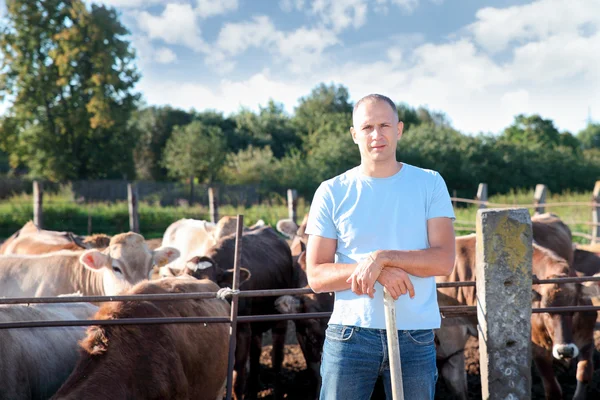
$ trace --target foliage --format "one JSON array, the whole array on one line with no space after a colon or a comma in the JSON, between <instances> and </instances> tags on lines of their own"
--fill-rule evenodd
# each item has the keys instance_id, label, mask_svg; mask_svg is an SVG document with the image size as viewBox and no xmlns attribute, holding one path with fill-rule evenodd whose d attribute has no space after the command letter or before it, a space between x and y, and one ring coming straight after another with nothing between
<instances>
[{"instance_id":1,"label":"foliage","mask_svg":"<svg viewBox=\"0 0 600 400\"><path fill-rule=\"evenodd\" d=\"M176 178L183 178L196 177L202 183L210 183L214 181L225 160L225 151L226 141L220 128L216 126L207 126L199 121L195 121L185 126L175 128L165 147L162 164L168 171L170 176Z\"/></svg>"},{"instance_id":2,"label":"foliage","mask_svg":"<svg viewBox=\"0 0 600 400\"><path fill-rule=\"evenodd\" d=\"M133 63L134 53L129 44L123 37L130 33L119 23L115 9L93 4L89 10L81 0L49 0L45 1L7 0L7 24L0 34L0 46L3 50L2 64L0 70L0 92L4 98L9 98L14 101L3 124L3 149L11 154L12 167L25 164L33 175L55 180L134 176L132 151L137 138L127 127L130 115L136 106L137 95L131 92L139 77Z\"/></svg>"},{"instance_id":3,"label":"foliage","mask_svg":"<svg viewBox=\"0 0 600 400\"><path fill-rule=\"evenodd\" d=\"M577 137L579 141L584 149L600 148L600 123L589 123L586 128L578 133Z\"/></svg>"}]
</instances>

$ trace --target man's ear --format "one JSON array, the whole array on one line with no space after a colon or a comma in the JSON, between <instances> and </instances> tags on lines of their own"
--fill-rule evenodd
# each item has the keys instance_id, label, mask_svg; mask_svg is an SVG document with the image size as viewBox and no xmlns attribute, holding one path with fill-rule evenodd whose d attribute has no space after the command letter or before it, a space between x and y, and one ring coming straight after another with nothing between
<instances>
[{"instance_id":1,"label":"man's ear","mask_svg":"<svg viewBox=\"0 0 600 400\"><path fill-rule=\"evenodd\" d=\"M398 139L400 139L402 137L404 125L402 121L399 121L397 126L398 128Z\"/></svg>"},{"instance_id":2,"label":"man's ear","mask_svg":"<svg viewBox=\"0 0 600 400\"><path fill-rule=\"evenodd\" d=\"M356 137L356 132L353 126L351 127L350 128L350 132L354 143L357 144Z\"/></svg>"},{"instance_id":3,"label":"man's ear","mask_svg":"<svg viewBox=\"0 0 600 400\"><path fill-rule=\"evenodd\" d=\"M97 250L93 249L84 252L80 257L80 262L87 268L95 272L100 271L104 267L110 268L111 264L111 261L109 256Z\"/></svg>"}]
</instances>

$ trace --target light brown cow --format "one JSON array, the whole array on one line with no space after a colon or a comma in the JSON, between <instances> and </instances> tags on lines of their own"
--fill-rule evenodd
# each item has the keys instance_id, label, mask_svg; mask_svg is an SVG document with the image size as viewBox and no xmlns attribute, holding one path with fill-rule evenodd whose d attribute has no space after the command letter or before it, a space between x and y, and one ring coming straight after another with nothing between
<instances>
[{"instance_id":1,"label":"light brown cow","mask_svg":"<svg viewBox=\"0 0 600 400\"><path fill-rule=\"evenodd\" d=\"M86 327L50 327L41 328L0 329L0 400L46 400L55 393L68 377L74 368L79 357L77 342L84 337ZM23 321L72 320L87 319L97 311L98 307L87 303L68 303L64 304L42 304L30 306L16 305L7 306L0 305L0 323Z\"/></svg>"},{"instance_id":2,"label":"light brown cow","mask_svg":"<svg viewBox=\"0 0 600 400\"><path fill-rule=\"evenodd\" d=\"M56 296L62 294L79 292L85 295L115 295L142 280L147 279L154 265L164 265L179 255L175 248L164 248L153 251L148 250L141 235L130 232L117 235L112 238L109 247L102 251L97 250L77 251L61 251L44 255L30 256L0 256L0 293L7 297L29 297Z\"/></svg>"},{"instance_id":3,"label":"light brown cow","mask_svg":"<svg viewBox=\"0 0 600 400\"><path fill-rule=\"evenodd\" d=\"M82 349L80 359L75 370L53 398L58 400L155 399L189 400L194 399L222 399L226 382L228 355L229 325L224 323L186 324L93 326L88 329L87 336L81 343ZM101 319L184 317L229 317L230 307L226 301L215 299L171 301L118 302L105 304L93 318ZM127 294L143 294L216 292L219 288L214 282L191 279L167 278L162 280L142 282L130 290Z\"/></svg>"},{"instance_id":4,"label":"light brown cow","mask_svg":"<svg viewBox=\"0 0 600 400\"><path fill-rule=\"evenodd\" d=\"M585 389L591 378L592 367L591 362L593 347L593 329L597 312L578 312L571 315L554 313L532 314L532 330L533 358L543 380L547 399L562 398L561 391L552 369L552 357L564 360L576 360L578 365L577 378L577 399L585 398ZM469 335L477 336L477 323L476 316L466 317L446 318L442 320L442 326L435 335L438 345L437 353L441 366L441 375L457 398L467 399L467 386L464 365L464 347ZM533 307L544 307L586 305L590 304L587 298L587 286L575 284L554 284L552 285L534 285ZM436 282L476 281L475 270L475 234L456 238L456 261L453 273L447 277L436 277ZM533 248L533 274L540 279L574 276L574 271L565 260L549 250L534 243ZM476 305L475 288L471 287L438 288L438 302L440 306Z\"/></svg>"},{"instance_id":5,"label":"light brown cow","mask_svg":"<svg viewBox=\"0 0 600 400\"><path fill-rule=\"evenodd\" d=\"M186 219L180 219L169 226L166 230L163 236L162 247L168 246L178 249L180 253L180 257L168 265L171 267L182 269L185 267L185 263L191 258L196 255L204 255L208 249L216 244L216 240L213 234L216 228L215 224L204 220Z\"/></svg>"},{"instance_id":6,"label":"light brown cow","mask_svg":"<svg viewBox=\"0 0 600 400\"><path fill-rule=\"evenodd\" d=\"M567 225L556 215L551 213L536 214L531 218L534 241L541 246L553 250L559 256L567 260L570 266L573 266L573 253L572 236L571 231Z\"/></svg>"}]
</instances>

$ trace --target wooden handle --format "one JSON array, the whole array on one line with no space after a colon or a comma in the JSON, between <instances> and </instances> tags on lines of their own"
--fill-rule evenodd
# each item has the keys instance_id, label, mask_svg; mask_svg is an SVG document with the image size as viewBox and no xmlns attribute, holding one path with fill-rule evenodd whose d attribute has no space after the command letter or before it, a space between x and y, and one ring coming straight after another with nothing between
<instances>
[{"instance_id":1,"label":"wooden handle","mask_svg":"<svg viewBox=\"0 0 600 400\"><path fill-rule=\"evenodd\" d=\"M390 367L391 379L392 396L394 400L404 400L402 373L398 332L396 322L396 313L395 302L393 298L384 287L384 302L387 337Z\"/></svg>"}]
</instances>

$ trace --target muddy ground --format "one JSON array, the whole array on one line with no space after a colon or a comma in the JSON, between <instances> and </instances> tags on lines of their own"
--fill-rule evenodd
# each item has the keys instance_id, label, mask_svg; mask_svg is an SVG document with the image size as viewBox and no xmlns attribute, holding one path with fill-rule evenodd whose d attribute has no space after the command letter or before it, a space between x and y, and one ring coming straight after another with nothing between
<instances>
[{"instance_id":1,"label":"muddy ground","mask_svg":"<svg viewBox=\"0 0 600 400\"><path fill-rule=\"evenodd\" d=\"M310 385L305 368L305 362L298 344L288 344L285 349L285 355L282 378L286 399L297 400L309 400ZM479 362L478 343L475 338L470 338L465 349L466 364L465 368L467 372L469 392L469 400L475 400L482 399L479 371ZM261 357L261 381L263 389L258 396L263 399L273 400L273 376L270 359L271 345L265 345ZM575 365L567 366L556 363L554 369L566 399L571 399L576 389ZM588 399L600 399L600 331L596 331L595 335L594 372L593 380L588 392ZM544 399L543 385L534 366L532 372L532 399ZM441 377L436 388L436 399L443 400L453 399L448 393ZM265 336L265 343L270 342ZM294 341L291 337L289 341Z\"/></svg>"}]
</instances>

